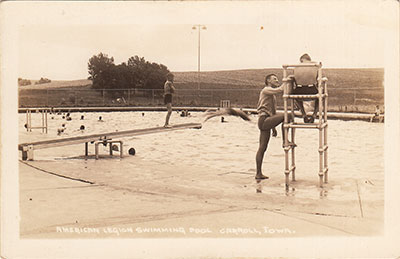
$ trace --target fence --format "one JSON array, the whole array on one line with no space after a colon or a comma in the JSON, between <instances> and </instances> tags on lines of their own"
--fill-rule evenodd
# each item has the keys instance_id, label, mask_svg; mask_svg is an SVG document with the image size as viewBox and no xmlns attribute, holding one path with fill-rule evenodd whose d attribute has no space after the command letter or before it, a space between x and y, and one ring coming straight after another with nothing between
<instances>
[{"instance_id":1,"label":"fence","mask_svg":"<svg viewBox=\"0 0 400 259\"><path fill-rule=\"evenodd\" d=\"M151 89L147 90L137 89L131 89L127 90L123 89L102 90L90 89L55 89L19 89L19 107L23 108L36 107L88 107L129 106L163 106L163 89ZM199 90L191 89L177 89L173 99L173 106L191 106L218 107L221 100L230 100L231 107L246 108L255 108L257 104L258 99L261 88L253 89L238 88L240 89L203 89ZM384 106L384 88L329 88L329 98L328 111L357 112L374 112L376 105ZM278 107L284 106L281 98L278 98Z\"/></svg>"}]
</instances>

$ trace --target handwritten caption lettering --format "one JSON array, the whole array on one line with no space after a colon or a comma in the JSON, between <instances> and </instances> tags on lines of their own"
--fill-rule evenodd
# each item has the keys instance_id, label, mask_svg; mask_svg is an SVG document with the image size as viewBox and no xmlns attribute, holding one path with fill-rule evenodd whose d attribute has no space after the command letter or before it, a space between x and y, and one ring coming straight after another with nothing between
<instances>
[{"instance_id":1,"label":"handwritten caption lettering","mask_svg":"<svg viewBox=\"0 0 400 259\"><path fill-rule=\"evenodd\" d=\"M267 235L287 235L294 234L297 232L288 228L271 228L266 226L259 228L252 228L230 227L215 229L211 229L207 227L202 228L188 227L138 227L134 228L130 227L105 227L101 228L93 227L66 227L56 226L56 232L60 233L83 234L92 234L97 235L99 234L114 235L118 236L122 234L147 234L151 233L156 234L167 234L190 235L208 235L212 234L222 236L229 236L233 235L237 236L244 235L254 235L258 236Z\"/></svg>"}]
</instances>

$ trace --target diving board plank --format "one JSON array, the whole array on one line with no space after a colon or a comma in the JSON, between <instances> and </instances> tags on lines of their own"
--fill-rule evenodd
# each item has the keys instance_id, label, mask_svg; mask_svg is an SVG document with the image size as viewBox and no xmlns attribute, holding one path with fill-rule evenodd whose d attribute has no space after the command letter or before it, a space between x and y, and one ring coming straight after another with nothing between
<instances>
[{"instance_id":1,"label":"diving board plank","mask_svg":"<svg viewBox=\"0 0 400 259\"><path fill-rule=\"evenodd\" d=\"M33 142L29 143L22 143L18 145L18 149L22 151L24 147L33 146L33 149L40 149L68 145L84 143L95 141L104 138L133 136L149 134L164 132L183 129L191 128L195 128L199 129L203 126L199 123L187 123L185 124L181 124L173 125L169 128L161 127L155 127L151 128L139 129L120 131L101 133L89 135L58 139L49 140Z\"/></svg>"}]
</instances>

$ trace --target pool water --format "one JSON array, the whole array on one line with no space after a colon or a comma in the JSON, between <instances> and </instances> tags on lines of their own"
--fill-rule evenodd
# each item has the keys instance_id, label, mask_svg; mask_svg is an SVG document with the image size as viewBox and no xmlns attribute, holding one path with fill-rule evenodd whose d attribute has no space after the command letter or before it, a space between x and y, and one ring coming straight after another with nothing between
<instances>
[{"instance_id":1,"label":"pool water","mask_svg":"<svg viewBox=\"0 0 400 259\"><path fill-rule=\"evenodd\" d=\"M384 186L384 124L359 121L347 121L331 120L328 129L328 145L329 187L322 191L317 187L319 162L318 143L318 129L296 129L296 174L297 182L293 186L293 193L298 197L324 197L338 200L346 199L346 189L357 184L357 188L368 190L362 194L370 200L382 201ZM226 123L221 123L220 117L215 117L204 123L202 129L188 129L124 138L125 167L135 166L129 162L128 149L133 146L136 150L136 158L160 165L160 171L163 165L195 167L211 171L216 175L230 175L234 178L243 177L247 180L254 180L255 170L255 156L259 141L259 131L256 124L258 116L252 115L252 121L246 122L237 117L225 116ZM28 133L24 127L26 120L25 114L19 114L19 143L126 130L155 127L164 125L166 112L95 112L91 113L71 113L72 121L66 121L61 115L51 114L48 118L49 131L47 135L38 129ZM254 184L258 192L283 193L284 179L284 152L282 148L281 131L278 127L278 137L271 138L263 163L263 173L279 181ZM35 160L47 160L68 159L83 154L83 144L39 150L35 151ZM180 117L179 113L173 112L169 123L177 124L203 121L204 112L192 112L189 117ZM33 126L39 126L41 118L39 114L32 114ZM58 136L57 130L62 128L65 123L65 131ZM101 153L108 153L108 147L101 147ZM85 130L80 130L81 125L85 125ZM102 115L102 121L97 120Z\"/></svg>"}]
</instances>

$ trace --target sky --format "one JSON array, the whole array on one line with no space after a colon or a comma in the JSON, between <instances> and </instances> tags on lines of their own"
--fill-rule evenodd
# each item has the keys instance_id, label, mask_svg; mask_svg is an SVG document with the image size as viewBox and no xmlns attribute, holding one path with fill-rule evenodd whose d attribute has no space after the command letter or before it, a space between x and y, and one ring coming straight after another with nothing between
<instances>
[{"instance_id":1,"label":"sky","mask_svg":"<svg viewBox=\"0 0 400 259\"><path fill-rule=\"evenodd\" d=\"M37 7L33 4L23 7L30 16L21 18L18 28L18 73L20 77L34 79L45 77L55 80L88 78L87 63L89 58L102 52L115 59L116 64L127 61L131 56L137 55L149 61L164 64L172 71L198 71L198 29L193 29L193 25L202 24L200 43L200 70L205 71L243 69L278 68L285 64L297 63L300 55L307 53L315 60L330 68L383 67L385 63L385 38L395 26L381 1L267 1L265 2L224 2L213 5L207 2L197 3L168 2L160 3L105 3L94 6L89 4L60 5L54 4Z\"/></svg>"}]
</instances>

